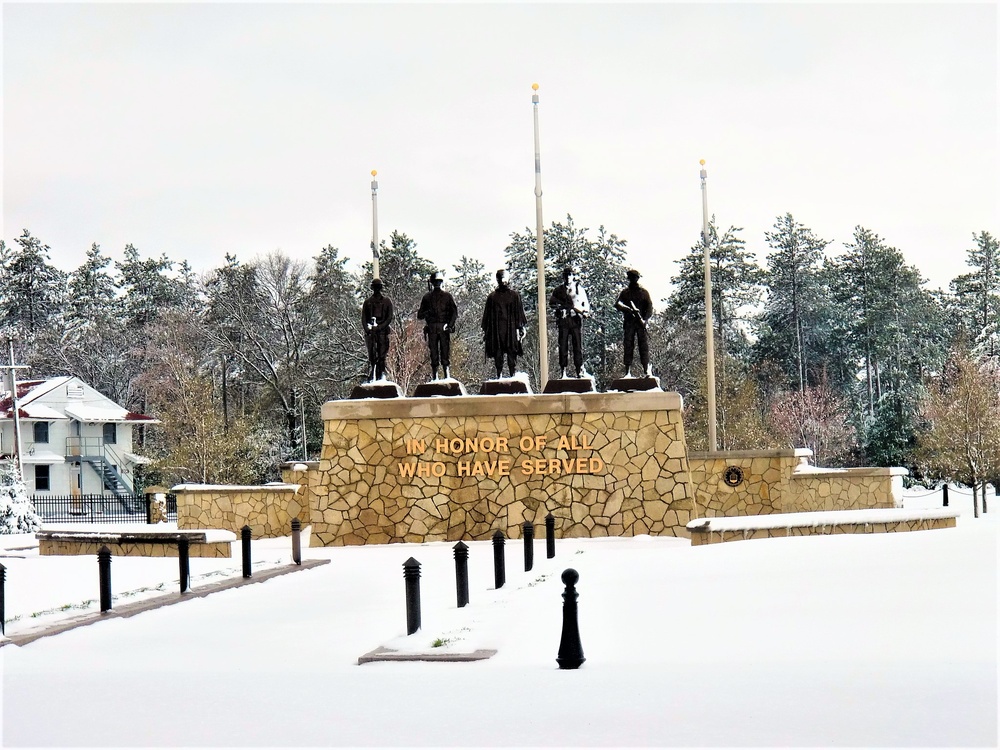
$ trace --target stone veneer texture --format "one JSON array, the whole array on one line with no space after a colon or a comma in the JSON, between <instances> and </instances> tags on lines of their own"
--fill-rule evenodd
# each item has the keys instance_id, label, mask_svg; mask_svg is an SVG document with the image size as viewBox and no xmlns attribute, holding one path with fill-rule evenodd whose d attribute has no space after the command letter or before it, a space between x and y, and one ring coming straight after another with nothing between
<instances>
[{"instance_id":1,"label":"stone veneer texture","mask_svg":"<svg viewBox=\"0 0 1000 750\"><path fill-rule=\"evenodd\" d=\"M313 546L489 538L498 528L509 538L521 537L522 523L530 519L543 537L545 514L552 512L559 537L628 536L642 534L689 536L685 526L691 518L691 499L679 394L658 392L625 394L567 394L338 401L323 405L324 442L319 466L306 472L286 471L286 479L309 483ZM406 464L416 464L412 476L405 476ZM525 473L523 461L531 461L532 473ZM477 461L483 472L473 476ZM541 435L546 439L544 447L536 442ZM466 441L479 440L478 450ZM509 461L506 475L501 461Z\"/></svg>"},{"instance_id":2,"label":"stone veneer texture","mask_svg":"<svg viewBox=\"0 0 1000 750\"><path fill-rule=\"evenodd\" d=\"M950 518L937 518L902 521L890 521L882 523L841 523L810 526L800 526L738 530L695 530L691 532L691 546L752 539L813 535L879 533L912 531L947 528L954 528L956 524L955 517Z\"/></svg>"},{"instance_id":3,"label":"stone veneer texture","mask_svg":"<svg viewBox=\"0 0 1000 750\"><path fill-rule=\"evenodd\" d=\"M308 513L307 500L300 492L300 485L279 483L260 486L178 485L172 489L177 498L178 529L223 529L232 531L238 535L244 525L249 525L254 539L286 536L291 533L291 520L297 517L304 523Z\"/></svg>"},{"instance_id":4,"label":"stone veneer texture","mask_svg":"<svg viewBox=\"0 0 1000 750\"><path fill-rule=\"evenodd\" d=\"M173 557L178 557L178 546L176 542L146 542L124 543L97 541L60 541L39 539L39 555L96 555L102 546L107 546L112 556ZM189 557L212 558L228 558L232 556L231 542L189 542Z\"/></svg>"},{"instance_id":5,"label":"stone veneer texture","mask_svg":"<svg viewBox=\"0 0 1000 750\"><path fill-rule=\"evenodd\" d=\"M692 483L695 488L695 515L699 517L746 516L807 511L891 508L901 505L902 479L907 470L900 468L821 469L807 464L812 452L807 449L780 449L776 450L694 453L689 456ZM723 474L728 466L737 466L745 472L743 482L734 488L726 484Z\"/></svg>"}]
</instances>

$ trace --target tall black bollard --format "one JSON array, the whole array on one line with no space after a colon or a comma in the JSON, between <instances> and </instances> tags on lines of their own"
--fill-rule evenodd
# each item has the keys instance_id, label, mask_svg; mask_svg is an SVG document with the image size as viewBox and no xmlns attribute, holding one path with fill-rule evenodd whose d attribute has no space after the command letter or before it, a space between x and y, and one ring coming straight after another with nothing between
<instances>
[{"instance_id":1,"label":"tall black bollard","mask_svg":"<svg viewBox=\"0 0 1000 750\"><path fill-rule=\"evenodd\" d=\"M420 563L411 557L403 564L406 596L407 635L411 635L421 628L420 589L419 585L420 573Z\"/></svg>"},{"instance_id":2,"label":"tall black bollard","mask_svg":"<svg viewBox=\"0 0 1000 750\"><path fill-rule=\"evenodd\" d=\"M0 563L0 636L5 635L5 585L6 569L4 565Z\"/></svg>"},{"instance_id":3,"label":"tall black bollard","mask_svg":"<svg viewBox=\"0 0 1000 750\"><path fill-rule=\"evenodd\" d=\"M943 507L949 507L949 488L947 483L944 484L942 489L943 491Z\"/></svg>"},{"instance_id":4,"label":"tall black bollard","mask_svg":"<svg viewBox=\"0 0 1000 750\"><path fill-rule=\"evenodd\" d=\"M498 529L492 537L494 559L495 581L495 588L500 589L505 583L505 565L504 550L505 538L503 533Z\"/></svg>"},{"instance_id":5,"label":"tall black bollard","mask_svg":"<svg viewBox=\"0 0 1000 750\"><path fill-rule=\"evenodd\" d=\"M101 613L112 610L111 577L110 569L111 563L111 553L107 546L102 546L97 553L99 568L100 602Z\"/></svg>"},{"instance_id":6,"label":"tall black bollard","mask_svg":"<svg viewBox=\"0 0 1000 750\"><path fill-rule=\"evenodd\" d=\"M301 565L301 523L298 518L294 518L291 522L292 554L292 560L297 565Z\"/></svg>"},{"instance_id":7,"label":"tall black bollard","mask_svg":"<svg viewBox=\"0 0 1000 750\"><path fill-rule=\"evenodd\" d=\"M460 609L469 603L469 588L468 567L469 547L460 540L454 547L454 555L456 571L457 605Z\"/></svg>"},{"instance_id":8,"label":"tall black bollard","mask_svg":"<svg viewBox=\"0 0 1000 750\"><path fill-rule=\"evenodd\" d=\"M180 593L184 594L190 589L190 582L189 539L181 537L178 542L179 575L180 579Z\"/></svg>"},{"instance_id":9,"label":"tall black bollard","mask_svg":"<svg viewBox=\"0 0 1000 750\"><path fill-rule=\"evenodd\" d=\"M547 559L551 559L555 557L555 518L551 512L547 514L545 519L546 533L546 553Z\"/></svg>"},{"instance_id":10,"label":"tall black bollard","mask_svg":"<svg viewBox=\"0 0 1000 750\"><path fill-rule=\"evenodd\" d=\"M246 524L241 530L242 562L243 578L251 578L251 553L250 549L251 543L251 528Z\"/></svg>"},{"instance_id":11,"label":"tall black bollard","mask_svg":"<svg viewBox=\"0 0 1000 750\"><path fill-rule=\"evenodd\" d=\"M529 521L524 521L523 526L524 558L524 569L526 572L531 570L533 566L533 553L534 531L533 523Z\"/></svg>"},{"instance_id":12,"label":"tall black bollard","mask_svg":"<svg viewBox=\"0 0 1000 750\"><path fill-rule=\"evenodd\" d=\"M578 595L575 586L579 578L578 572L571 568L563 572L561 578L566 587L563 595L563 621L561 637L557 660L560 669L576 669L585 662L578 627L577 604Z\"/></svg>"}]
</instances>

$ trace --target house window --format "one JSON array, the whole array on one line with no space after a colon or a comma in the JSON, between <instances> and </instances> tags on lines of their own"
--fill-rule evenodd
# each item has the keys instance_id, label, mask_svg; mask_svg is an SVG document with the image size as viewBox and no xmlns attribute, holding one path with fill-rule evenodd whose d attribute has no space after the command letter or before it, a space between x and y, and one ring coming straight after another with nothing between
<instances>
[{"instance_id":1,"label":"house window","mask_svg":"<svg viewBox=\"0 0 1000 750\"><path fill-rule=\"evenodd\" d=\"M103 439L106 444L117 444L117 427L116 423L104 423L103 428Z\"/></svg>"},{"instance_id":2,"label":"house window","mask_svg":"<svg viewBox=\"0 0 1000 750\"><path fill-rule=\"evenodd\" d=\"M35 491L50 491L50 465L39 464L35 466Z\"/></svg>"},{"instance_id":3,"label":"house window","mask_svg":"<svg viewBox=\"0 0 1000 750\"><path fill-rule=\"evenodd\" d=\"M34 438L34 443L49 443L49 423L43 421L41 422L35 422L33 426Z\"/></svg>"}]
</instances>

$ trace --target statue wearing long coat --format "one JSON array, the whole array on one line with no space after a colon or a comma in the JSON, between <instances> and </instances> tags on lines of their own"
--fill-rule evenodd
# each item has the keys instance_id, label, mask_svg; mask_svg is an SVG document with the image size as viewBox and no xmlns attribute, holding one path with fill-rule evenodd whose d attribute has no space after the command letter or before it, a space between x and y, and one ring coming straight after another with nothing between
<instances>
[{"instance_id":1,"label":"statue wearing long coat","mask_svg":"<svg viewBox=\"0 0 1000 750\"><path fill-rule=\"evenodd\" d=\"M511 357L516 357L524 354L517 332L526 326L527 322L520 294L505 285L494 290L487 298L482 321L482 327L484 334L486 356L495 359L505 354Z\"/></svg>"}]
</instances>

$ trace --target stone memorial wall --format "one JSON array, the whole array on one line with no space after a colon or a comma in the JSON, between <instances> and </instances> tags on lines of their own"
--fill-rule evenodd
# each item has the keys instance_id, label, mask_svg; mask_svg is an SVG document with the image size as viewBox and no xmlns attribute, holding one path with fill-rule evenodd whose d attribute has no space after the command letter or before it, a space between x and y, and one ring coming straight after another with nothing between
<instances>
[{"instance_id":1,"label":"stone memorial wall","mask_svg":"<svg viewBox=\"0 0 1000 750\"><path fill-rule=\"evenodd\" d=\"M313 546L489 538L498 528L509 537L519 537L524 520L540 525L549 511L555 516L560 537L625 536L640 534L688 535L684 527L691 517L691 499L679 394L655 392L644 393L477 396L440 399L376 399L329 402L324 405L325 436L321 461L307 472L288 471L285 478L308 485Z\"/></svg>"}]
</instances>

